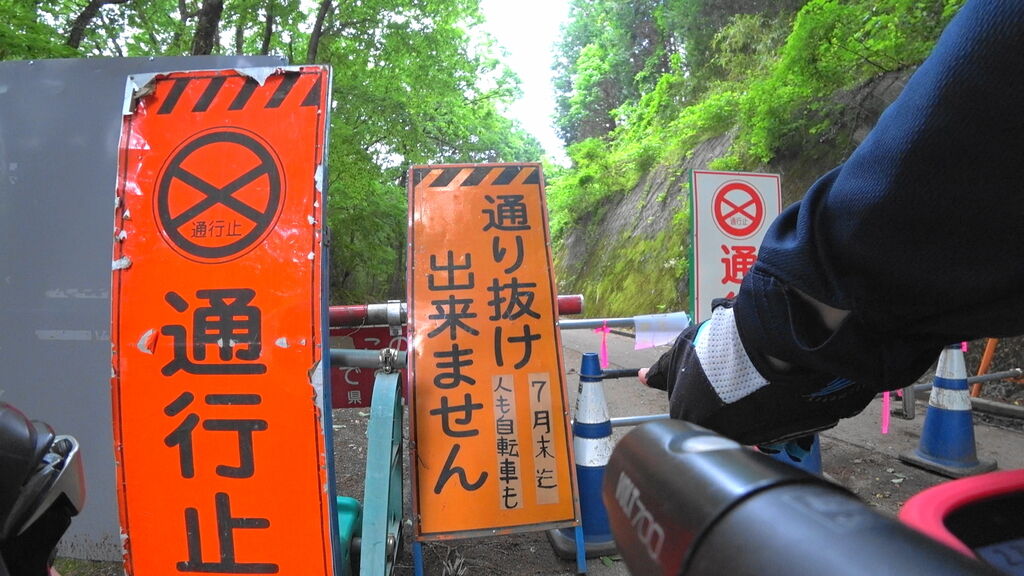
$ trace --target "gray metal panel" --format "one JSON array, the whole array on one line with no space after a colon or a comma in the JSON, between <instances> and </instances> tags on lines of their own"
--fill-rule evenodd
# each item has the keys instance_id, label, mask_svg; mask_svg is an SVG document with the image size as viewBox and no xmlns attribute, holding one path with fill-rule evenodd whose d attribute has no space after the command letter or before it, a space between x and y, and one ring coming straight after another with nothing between
<instances>
[{"instance_id":1,"label":"gray metal panel","mask_svg":"<svg viewBox=\"0 0 1024 576\"><path fill-rule=\"evenodd\" d=\"M288 64L283 57L189 57L118 59L95 58L23 62L0 62L0 332L0 396L33 418L49 422L60 433L74 434L81 444L86 468L88 499L84 513L75 520L62 542L61 554L95 560L120 560L121 554L115 483L110 385L110 290L113 218L118 144L126 77L131 74L185 70L275 66Z\"/></svg>"}]
</instances>

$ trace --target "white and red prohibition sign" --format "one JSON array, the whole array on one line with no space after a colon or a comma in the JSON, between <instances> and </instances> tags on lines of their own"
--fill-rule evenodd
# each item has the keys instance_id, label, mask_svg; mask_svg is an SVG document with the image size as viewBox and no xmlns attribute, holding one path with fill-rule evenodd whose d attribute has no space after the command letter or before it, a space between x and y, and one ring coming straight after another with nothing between
<instances>
[{"instance_id":1,"label":"white and red prohibition sign","mask_svg":"<svg viewBox=\"0 0 1024 576\"><path fill-rule=\"evenodd\" d=\"M712 210L715 224L722 232L731 237L741 239L749 237L756 233L765 221L765 212L764 201L759 191L749 184L741 181L732 181L724 184L715 193L712 204Z\"/></svg>"},{"instance_id":2,"label":"white and red prohibition sign","mask_svg":"<svg viewBox=\"0 0 1024 576\"><path fill-rule=\"evenodd\" d=\"M726 298L735 295L744 277L755 261L762 241L771 223L781 212L781 188L780 175L774 174L694 170L692 174L692 276L690 311L695 322L710 318L712 301L717 298Z\"/></svg>"}]
</instances>

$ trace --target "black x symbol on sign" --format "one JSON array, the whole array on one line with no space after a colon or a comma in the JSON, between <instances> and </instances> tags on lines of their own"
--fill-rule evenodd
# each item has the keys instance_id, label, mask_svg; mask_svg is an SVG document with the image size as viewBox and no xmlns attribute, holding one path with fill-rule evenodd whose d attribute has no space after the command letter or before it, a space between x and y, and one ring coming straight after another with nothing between
<instances>
[{"instance_id":1,"label":"black x symbol on sign","mask_svg":"<svg viewBox=\"0 0 1024 576\"><path fill-rule=\"evenodd\" d=\"M274 224L283 203L282 173L275 156L265 144L248 134L232 130L202 133L177 150L164 168L157 189L157 213L159 225L166 238L184 255L204 260L221 261L243 253L260 241ZM223 155L226 150L235 158L241 158L249 168L222 186L214 185L211 180L223 180L222 173L235 168L234 162L224 162ZM191 198L197 191L203 198L175 214L174 207L180 207L185 193ZM202 219L203 215L221 207L226 208L218 213L232 216ZM245 202L235 196L244 190L247 196Z\"/></svg>"}]
</instances>

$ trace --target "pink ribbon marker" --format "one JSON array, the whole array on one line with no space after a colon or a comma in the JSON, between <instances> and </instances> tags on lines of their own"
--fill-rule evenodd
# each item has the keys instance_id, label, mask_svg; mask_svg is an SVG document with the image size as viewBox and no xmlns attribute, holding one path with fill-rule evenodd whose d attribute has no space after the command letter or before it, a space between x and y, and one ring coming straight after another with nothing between
<instances>
[{"instance_id":1,"label":"pink ribbon marker","mask_svg":"<svg viewBox=\"0 0 1024 576\"><path fill-rule=\"evenodd\" d=\"M881 432L883 435L888 434L890 421L890 391L884 391L882 398Z\"/></svg>"},{"instance_id":2,"label":"pink ribbon marker","mask_svg":"<svg viewBox=\"0 0 1024 576\"><path fill-rule=\"evenodd\" d=\"M600 366L603 370L609 366L609 362L607 344L607 336L611 329L607 326L607 322L605 320L601 328L595 328L593 332L602 334L599 355L599 360Z\"/></svg>"}]
</instances>

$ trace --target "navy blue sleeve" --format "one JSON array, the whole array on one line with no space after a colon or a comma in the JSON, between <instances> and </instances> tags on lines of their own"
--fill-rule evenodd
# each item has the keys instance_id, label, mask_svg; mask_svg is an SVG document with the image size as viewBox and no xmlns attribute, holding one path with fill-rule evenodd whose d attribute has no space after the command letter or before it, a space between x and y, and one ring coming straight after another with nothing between
<instances>
[{"instance_id":1,"label":"navy blue sleeve","mask_svg":"<svg viewBox=\"0 0 1024 576\"><path fill-rule=\"evenodd\" d=\"M971 0L952 21L930 55L847 162L818 180L799 203L789 207L773 224L760 249L758 261L745 278L735 305L740 339L760 370L764 355L770 355L810 371L845 377L877 390L898 388L912 382L936 359L943 344L989 336L1024 334L1024 2L1017 0ZM850 314L837 331L825 330L797 291Z\"/></svg>"}]
</instances>

